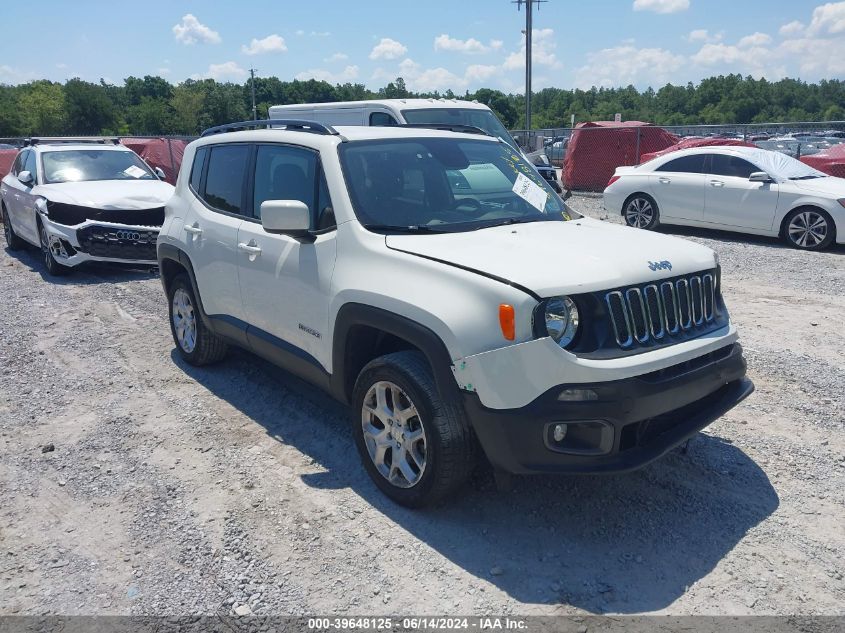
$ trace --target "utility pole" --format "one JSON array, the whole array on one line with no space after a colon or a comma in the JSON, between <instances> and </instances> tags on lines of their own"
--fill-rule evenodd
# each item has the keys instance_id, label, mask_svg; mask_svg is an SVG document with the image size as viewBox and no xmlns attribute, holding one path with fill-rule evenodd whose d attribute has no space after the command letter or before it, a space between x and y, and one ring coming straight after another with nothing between
<instances>
[{"instance_id":1,"label":"utility pole","mask_svg":"<svg viewBox=\"0 0 845 633\"><path fill-rule=\"evenodd\" d=\"M253 115L253 121L258 120L257 113L256 99L255 84L255 73L256 69L250 67L251 81L252 107Z\"/></svg>"},{"instance_id":2,"label":"utility pole","mask_svg":"<svg viewBox=\"0 0 845 633\"><path fill-rule=\"evenodd\" d=\"M525 85L526 129L530 134L531 126L532 62L532 45L533 13L533 5L537 4L538 11L540 4L548 0L512 0L512 2L518 5L519 11L524 3L526 9L526 24L525 28L526 48L526 74Z\"/></svg>"}]
</instances>

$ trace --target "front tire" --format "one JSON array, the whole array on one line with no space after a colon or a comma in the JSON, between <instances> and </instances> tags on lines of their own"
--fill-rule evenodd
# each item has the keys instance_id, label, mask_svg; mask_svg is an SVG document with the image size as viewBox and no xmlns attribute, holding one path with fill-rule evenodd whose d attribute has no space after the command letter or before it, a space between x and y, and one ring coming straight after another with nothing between
<instances>
[{"instance_id":1,"label":"front tire","mask_svg":"<svg viewBox=\"0 0 845 633\"><path fill-rule=\"evenodd\" d=\"M443 402L438 392L431 370L424 356L417 351L402 351L377 358L365 366L357 379L353 393L353 410L357 414L353 428L355 442L366 470L380 490L398 504L409 507L420 507L434 503L454 492L465 483L475 464L475 440L460 404Z\"/></svg>"},{"instance_id":2,"label":"front tire","mask_svg":"<svg viewBox=\"0 0 845 633\"><path fill-rule=\"evenodd\" d=\"M638 193L627 199L623 207L622 213L626 223L630 227L648 230L653 230L659 225L659 209L655 200L646 194Z\"/></svg>"},{"instance_id":3,"label":"front tire","mask_svg":"<svg viewBox=\"0 0 845 633\"><path fill-rule=\"evenodd\" d=\"M189 278L184 274L179 274L168 285L168 299L171 330L178 352L185 361L194 366L208 365L222 360L228 352L228 346L224 340L206 327L199 313L198 304Z\"/></svg>"},{"instance_id":4,"label":"front tire","mask_svg":"<svg viewBox=\"0 0 845 633\"><path fill-rule=\"evenodd\" d=\"M71 270L71 268L58 263L53 254L50 240L46 229L43 224L39 222L39 228L42 256L48 275L57 277L67 275Z\"/></svg>"},{"instance_id":5,"label":"front tire","mask_svg":"<svg viewBox=\"0 0 845 633\"><path fill-rule=\"evenodd\" d=\"M4 234L8 250L15 251L22 249L26 245L23 239L17 236L13 230L10 218L4 204L0 206L0 215L1 215L4 228Z\"/></svg>"},{"instance_id":6,"label":"front tire","mask_svg":"<svg viewBox=\"0 0 845 633\"><path fill-rule=\"evenodd\" d=\"M833 241L835 237L835 226L829 214L821 209L806 207L793 210L784 220L784 238L790 246L802 250L821 250L827 248Z\"/></svg>"}]
</instances>

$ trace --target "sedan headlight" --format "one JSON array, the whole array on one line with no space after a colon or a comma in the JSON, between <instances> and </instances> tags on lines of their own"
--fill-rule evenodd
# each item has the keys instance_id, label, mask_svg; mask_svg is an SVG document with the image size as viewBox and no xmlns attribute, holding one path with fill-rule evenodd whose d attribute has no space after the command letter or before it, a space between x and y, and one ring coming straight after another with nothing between
<instances>
[{"instance_id":1,"label":"sedan headlight","mask_svg":"<svg viewBox=\"0 0 845 633\"><path fill-rule=\"evenodd\" d=\"M560 296L547 299L539 306L538 315L542 320L539 324L544 331L540 334L548 335L559 345L564 348L570 345L575 339L578 333L580 317L577 306L569 296Z\"/></svg>"},{"instance_id":2,"label":"sedan headlight","mask_svg":"<svg viewBox=\"0 0 845 633\"><path fill-rule=\"evenodd\" d=\"M37 211L46 215L48 214L48 209L46 200L43 198L38 198L35 202L35 207Z\"/></svg>"}]
</instances>

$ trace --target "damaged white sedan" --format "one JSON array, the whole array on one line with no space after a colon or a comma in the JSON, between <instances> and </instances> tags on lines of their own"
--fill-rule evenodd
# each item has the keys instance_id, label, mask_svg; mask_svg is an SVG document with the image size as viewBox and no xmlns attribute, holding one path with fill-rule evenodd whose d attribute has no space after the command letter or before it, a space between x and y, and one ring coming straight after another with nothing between
<instances>
[{"instance_id":1,"label":"damaged white sedan","mask_svg":"<svg viewBox=\"0 0 845 633\"><path fill-rule=\"evenodd\" d=\"M29 244L40 247L48 274L61 275L85 261L100 261L155 265L157 237L164 218L164 206L174 191L173 187L131 150L108 140L87 141L65 139L33 140L17 156L10 172L0 184L0 207L7 246L12 251Z\"/></svg>"}]
</instances>

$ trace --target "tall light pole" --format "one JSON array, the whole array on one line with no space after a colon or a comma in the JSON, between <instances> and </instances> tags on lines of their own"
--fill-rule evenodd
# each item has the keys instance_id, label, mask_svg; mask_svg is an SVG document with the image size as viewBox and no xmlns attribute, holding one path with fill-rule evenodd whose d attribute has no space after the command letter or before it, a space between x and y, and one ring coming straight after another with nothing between
<instances>
[{"instance_id":1,"label":"tall light pole","mask_svg":"<svg viewBox=\"0 0 845 633\"><path fill-rule=\"evenodd\" d=\"M525 104L526 110L525 126L526 130L530 132L531 128L532 62L532 40L533 18L533 5L537 4L538 10L540 4L548 0L511 0L518 5L518 11L524 4L526 8L526 24L525 28L526 48Z\"/></svg>"},{"instance_id":2,"label":"tall light pole","mask_svg":"<svg viewBox=\"0 0 845 633\"><path fill-rule=\"evenodd\" d=\"M255 69L250 67L251 81L252 110L253 112L253 121L259 120L257 118L256 96L255 85Z\"/></svg>"}]
</instances>

